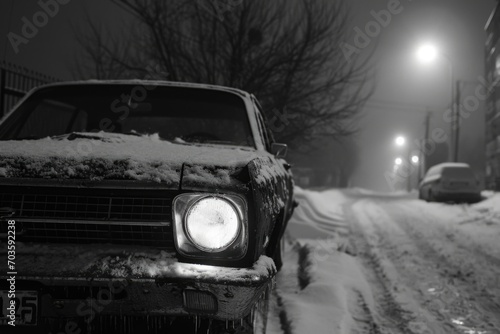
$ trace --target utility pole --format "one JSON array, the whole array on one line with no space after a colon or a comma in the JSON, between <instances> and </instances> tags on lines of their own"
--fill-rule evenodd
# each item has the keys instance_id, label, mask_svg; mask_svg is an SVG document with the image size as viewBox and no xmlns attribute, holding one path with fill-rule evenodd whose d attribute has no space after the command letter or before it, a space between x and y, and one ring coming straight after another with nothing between
<instances>
[{"instance_id":1,"label":"utility pole","mask_svg":"<svg viewBox=\"0 0 500 334\"><path fill-rule=\"evenodd\" d=\"M409 165L408 169L407 182L407 191L410 192L411 192L411 180L412 170L411 151L411 147L409 143L407 146L407 154L406 161L407 161Z\"/></svg>"},{"instance_id":2,"label":"utility pole","mask_svg":"<svg viewBox=\"0 0 500 334\"><path fill-rule=\"evenodd\" d=\"M426 108L425 127L424 142L422 146L425 147L426 144L430 142L430 124L432 113L431 109L428 107ZM425 157L425 154L421 154L420 160L419 163L419 178L423 177L423 176L427 170L427 157Z\"/></svg>"},{"instance_id":3,"label":"utility pole","mask_svg":"<svg viewBox=\"0 0 500 334\"><path fill-rule=\"evenodd\" d=\"M456 79L456 91L455 95L456 101L455 100L454 121L454 143L455 141L454 150L453 161L458 162L459 149L460 133L460 97L460 81Z\"/></svg>"}]
</instances>

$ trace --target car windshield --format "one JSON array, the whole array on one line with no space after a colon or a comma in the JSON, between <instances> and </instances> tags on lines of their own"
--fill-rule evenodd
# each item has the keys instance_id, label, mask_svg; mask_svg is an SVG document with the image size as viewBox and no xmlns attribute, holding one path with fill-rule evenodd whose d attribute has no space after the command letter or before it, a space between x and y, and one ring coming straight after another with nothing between
<instances>
[{"instance_id":1,"label":"car windshield","mask_svg":"<svg viewBox=\"0 0 500 334\"><path fill-rule=\"evenodd\" d=\"M443 169L443 176L450 178L459 179L470 179L475 178L471 169L466 167L449 167Z\"/></svg>"},{"instance_id":2,"label":"car windshield","mask_svg":"<svg viewBox=\"0 0 500 334\"><path fill-rule=\"evenodd\" d=\"M36 139L62 135L77 132L109 132L139 135L146 134L158 134L162 139L191 143L206 143L247 146L254 146L244 101L241 97L232 93L207 89L176 87L108 84L107 85L86 84L49 87L36 92L15 111L0 128L0 139L5 140Z\"/></svg>"}]
</instances>

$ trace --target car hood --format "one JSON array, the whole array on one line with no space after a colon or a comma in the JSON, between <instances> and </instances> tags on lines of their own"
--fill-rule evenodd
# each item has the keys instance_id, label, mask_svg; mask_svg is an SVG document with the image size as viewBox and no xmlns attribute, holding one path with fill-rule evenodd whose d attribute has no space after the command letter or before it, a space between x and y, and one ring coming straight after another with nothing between
<instances>
[{"instance_id":1,"label":"car hood","mask_svg":"<svg viewBox=\"0 0 500 334\"><path fill-rule=\"evenodd\" d=\"M82 179L95 181L102 180L135 180L160 183L170 188L180 188L181 183L193 185L203 183L205 188L211 184L217 187L241 183L238 177L244 167L251 161L259 156L258 152L253 148L235 146L191 144L171 142L162 140L156 135L137 136L99 132L100 133L77 133L56 137L33 140L0 141L0 178Z\"/></svg>"}]
</instances>

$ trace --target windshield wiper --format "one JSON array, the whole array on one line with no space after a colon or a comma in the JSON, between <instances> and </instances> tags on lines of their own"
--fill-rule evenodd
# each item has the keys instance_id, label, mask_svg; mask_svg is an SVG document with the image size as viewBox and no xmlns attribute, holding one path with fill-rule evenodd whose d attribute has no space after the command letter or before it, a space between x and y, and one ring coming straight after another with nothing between
<instances>
[{"instance_id":1,"label":"windshield wiper","mask_svg":"<svg viewBox=\"0 0 500 334\"><path fill-rule=\"evenodd\" d=\"M41 139L40 137L32 136L27 136L25 137L18 138L6 139L9 140L13 140L17 141L24 140L36 140Z\"/></svg>"},{"instance_id":2,"label":"windshield wiper","mask_svg":"<svg viewBox=\"0 0 500 334\"><path fill-rule=\"evenodd\" d=\"M65 139L69 140L82 139L90 139L101 140L104 138L98 136L83 134L84 133L70 132L72 133L64 134L60 135L50 136L51 139L61 140Z\"/></svg>"}]
</instances>

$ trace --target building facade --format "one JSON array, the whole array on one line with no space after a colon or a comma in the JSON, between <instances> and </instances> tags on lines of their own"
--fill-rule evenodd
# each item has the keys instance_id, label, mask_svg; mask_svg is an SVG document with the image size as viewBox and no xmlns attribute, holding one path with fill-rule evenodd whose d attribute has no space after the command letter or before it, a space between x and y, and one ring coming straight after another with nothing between
<instances>
[{"instance_id":1,"label":"building facade","mask_svg":"<svg viewBox=\"0 0 500 334\"><path fill-rule=\"evenodd\" d=\"M485 45L485 73L487 81L489 85L489 92L486 104L486 111L485 115L486 127L486 134L485 138L486 144L486 188L491 189L500 190L500 1L489 18L485 28L487 37Z\"/></svg>"}]
</instances>

